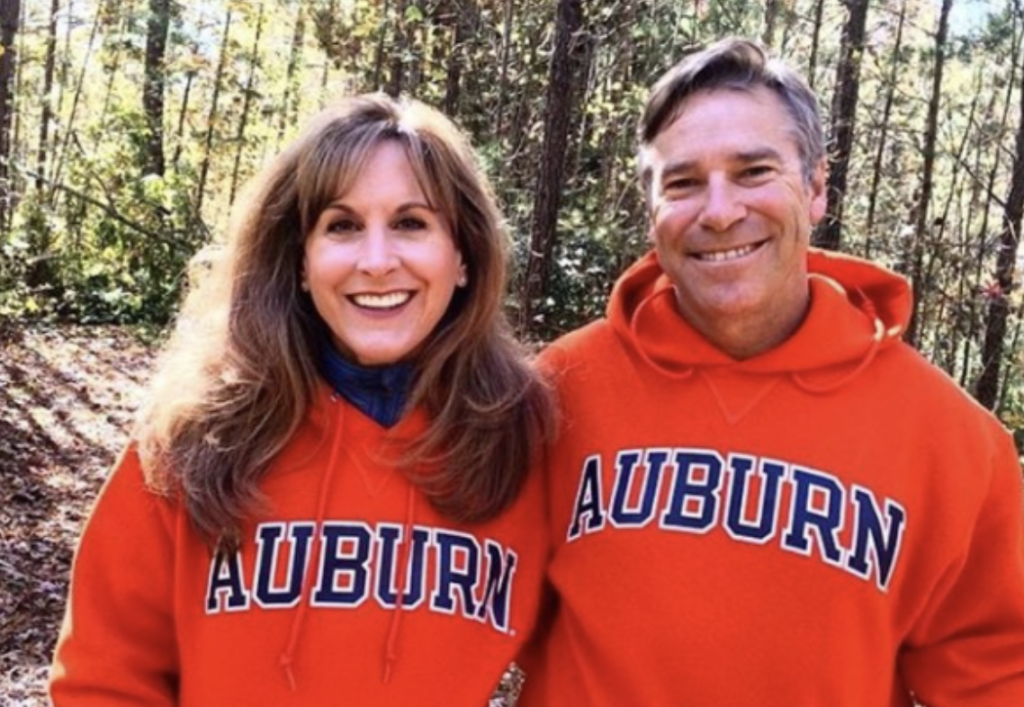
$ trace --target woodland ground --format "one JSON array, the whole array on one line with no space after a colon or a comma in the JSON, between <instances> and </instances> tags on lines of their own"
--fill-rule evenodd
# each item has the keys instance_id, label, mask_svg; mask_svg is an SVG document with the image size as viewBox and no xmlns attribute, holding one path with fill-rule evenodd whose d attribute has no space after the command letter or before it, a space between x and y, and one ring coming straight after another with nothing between
<instances>
[{"instance_id":1,"label":"woodland ground","mask_svg":"<svg viewBox=\"0 0 1024 707\"><path fill-rule=\"evenodd\" d=\"M7 707L34 707L45 705L44 680L61 618L74 544L95 496L115 456L123 446L153 360L150 348L127 330L109 327L14 328L0 324L0 705Z\"/></svg>"},{"instance_id":2,"label":"woodland ground","mask_svg":"<svg viewBox=\"0 0 1024 707\"><path fill-rule=\"evenodd\" d=\"M27 328L7 325L0 319L0 707L41 707L46 704L45 679L62 614L74 545L94 499L114 459L124 444L155 358L151 347L127 329L108 327ZM518 673L509 673L489 707L512 706L522 678Z\"/></svg>"}]
</instances>

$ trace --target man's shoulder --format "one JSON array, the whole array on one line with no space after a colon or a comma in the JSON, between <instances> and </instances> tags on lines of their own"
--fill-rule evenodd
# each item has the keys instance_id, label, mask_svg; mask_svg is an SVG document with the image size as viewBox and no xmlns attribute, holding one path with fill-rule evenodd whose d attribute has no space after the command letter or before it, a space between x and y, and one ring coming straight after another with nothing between
<instances>
[{"instance_id":1,"label":"man's shoulder","mask_svg":"<svg viewBox=\"0 0 1024 707\"><path fill-rule=\"evenodd\" d=\"M607 319L602 317L558 337L546 347L543 355L550 351L560 351L567 355L576 354L581 350L585 350L599 343L616 338Z\"/></svg>"},{"instance_id":2,"label":"man's shoulder","mask_svg":"<svg viewBox=\"0 0 1024 707\"><path fill-rule=\"evenodd\" d=\"M901 343L882 357L881 364L889 367L889 380L899 381L893 388L893 393L901 399L903 405L917 405L928 412L929 418L934 419L945 416L954 417L962 421L975 420L979 425L1002 427L998 419L978 402L963 386L939 366L931 362L921 353L905 343Z\"/></svg>"},{"instance_id":3,"label":"man's shoulder","mask_svg":"<svg viewBox=\"0 0 1024 707\"><path fill-rule=\"evenodd\" d=\"M622 354L622 346L607 319L601 318L561 336L543 348L538 357L539 364L548 374L563 378L590 372L597 368L602 368L611 360L615 360Z\"/></svg>"}]
</instances>

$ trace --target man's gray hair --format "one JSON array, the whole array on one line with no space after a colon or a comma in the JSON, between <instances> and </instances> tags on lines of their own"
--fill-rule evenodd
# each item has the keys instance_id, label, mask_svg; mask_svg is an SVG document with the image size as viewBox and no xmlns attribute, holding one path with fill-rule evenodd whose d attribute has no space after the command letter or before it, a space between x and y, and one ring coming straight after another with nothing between
<instances>
[{"instance_id":1,"label":"man's gray hair","mask_svg":"<svg viewBox=\"0 0 1024 707\"><path fill-rule=\"evenodd\" d=\"M802 76L780 60L769 57L761 46L748 40L737 38L727 38L683 58L665 73L653 87L646 102L638 128L641 175L645 189L649 193L651 173L643 158L644 149L681 114L684 100L698 91L724 89L746 91L762 86L772 91L781 99L792 119L792 131L801 160L804 177L809 182L825 153L825 144L817 99Z\"/></svg>"}]
</instances>

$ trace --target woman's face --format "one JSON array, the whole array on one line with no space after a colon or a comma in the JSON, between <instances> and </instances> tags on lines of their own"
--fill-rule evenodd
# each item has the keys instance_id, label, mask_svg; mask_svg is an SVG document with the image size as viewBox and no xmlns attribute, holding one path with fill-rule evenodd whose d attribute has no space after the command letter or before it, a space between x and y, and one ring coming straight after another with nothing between
<instances>
[{"instance_id":1,"label":"woman's face","mask_svg":"<svg viewBox=\"0 0 1024 707\"><path fill-rule=\"evenodd\" d=\"M346 193L338 194L321 215L305 241L302 277L318 313L329 328L338 351L360 364L372 366L394 363L410 356L426 340L446 311L456 288L465 284L465 268L446 219L431 207L419 186L401 144L390 140L378 144Z\"/></svg>"}]
</instances>

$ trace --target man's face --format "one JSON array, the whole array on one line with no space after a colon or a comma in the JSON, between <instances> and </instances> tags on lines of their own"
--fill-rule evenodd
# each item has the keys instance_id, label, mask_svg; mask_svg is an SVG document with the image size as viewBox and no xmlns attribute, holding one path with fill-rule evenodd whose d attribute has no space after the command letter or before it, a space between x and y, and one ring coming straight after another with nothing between
<instances>
[{"instance_id":1,"label":"man's face","mask_svg":"<svg viewBox=\"0 0 1024 707\"><path fill-rule=\"evenodd\" d=\"M676 287L679 312L697 329L717 343L715 333L724 327L752 339L730 353L741 358L771 347L789 335L803 317L808 299L806 256L811 228L825 213L824 165L819 165L809 183L804 177L791 117L781 99L765 87L748 90L716 89L698 92L684 100L680 114L648 145L643 156L651 172L651 237L661 265Z\"/></svg>"}]
</instances>

